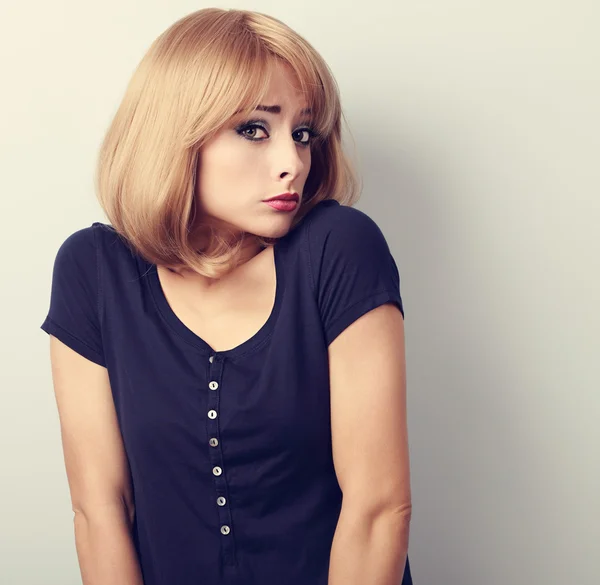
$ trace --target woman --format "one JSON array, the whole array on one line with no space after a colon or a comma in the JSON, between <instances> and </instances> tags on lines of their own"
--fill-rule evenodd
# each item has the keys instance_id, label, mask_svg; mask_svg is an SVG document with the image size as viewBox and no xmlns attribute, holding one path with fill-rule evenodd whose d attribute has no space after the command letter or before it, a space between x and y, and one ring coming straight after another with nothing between
<instances>
[{"instance_id":1,"label":"woman","mask_svg":"<svg viewBox=\"0 0 600 585\"><path fill-rule=\"evenodd\" d=\"M381 231L368 216L354 208L356 180L341 147L341 107L335 83L320 55L303 39L275 18L248 11L203 9L176 22L155 41L136 71L102 145L97 174L98 197L111 223L95 223L70 235L59 249L54 266L50 310L41 328L51 335L51 361L75 524L76 545L84 584L137 585L391 585L411 583L407 554L411 503L406 422L403 310L397 268Z\"/></svg>"}]
</instances>

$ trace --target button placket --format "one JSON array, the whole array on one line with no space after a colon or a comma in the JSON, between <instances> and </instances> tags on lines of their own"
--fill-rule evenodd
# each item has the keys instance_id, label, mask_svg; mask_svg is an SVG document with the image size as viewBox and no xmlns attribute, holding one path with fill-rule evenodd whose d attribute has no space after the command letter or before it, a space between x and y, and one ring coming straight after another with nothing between
<instances>
[{"instance_id":1,"label":"button placket","mask_svg":"<svg viewBox=\"0 0 600 585\"><path fill-rule=\"evenodd\" d=\"M222 377L224 365L222 356L214 355L209 357L207 393L208 395L206 419L209 455L212 466L212 473L215 486L215 506L217 510L219 521L219 528L222 540L224 564L231 565L236 564L231 512L226 479L227 475L227 468L223 460L222 443L220 435L220 396L222 389Z\"/></svg>"}]
</instances>

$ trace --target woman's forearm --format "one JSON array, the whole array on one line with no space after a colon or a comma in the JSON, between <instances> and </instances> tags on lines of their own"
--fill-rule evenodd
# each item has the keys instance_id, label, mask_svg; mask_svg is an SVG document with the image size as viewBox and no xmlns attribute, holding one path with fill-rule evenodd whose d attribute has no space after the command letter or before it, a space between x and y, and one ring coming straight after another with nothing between
<instances>
[{"instance_id":1,"label":"woman's forearm","mask_svg":"<svg viewBox=\"0 0 600 585\"><path fill-rule=\"evenodd\" d=\"M328 585L400 585L406 562L409 536L410 512L384 512L374 515L361 510L342 507L331 549Z\"/></svg>"},{"instance_id":2,"label":"woman's forearm","mask_svg":"<svg viewBox=\"0 0 600 585\"><path fill-rule=\"evenodd\" d=\"M76 511L74 519L75 541L83 585L143 585L143 580L131 533L131 523L124 506L110 505L84 513Z\"/></svg>"}]
</instances>

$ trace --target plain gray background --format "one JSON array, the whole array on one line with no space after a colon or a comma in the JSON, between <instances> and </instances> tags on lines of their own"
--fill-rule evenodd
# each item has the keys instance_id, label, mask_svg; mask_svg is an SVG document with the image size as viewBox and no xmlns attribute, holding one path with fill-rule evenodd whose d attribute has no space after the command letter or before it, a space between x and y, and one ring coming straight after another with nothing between
<instances>
[{"instance_id":1,"label":"plain gray background","mask_svg":"<svg viewBox=\"0 0 600 585\"><path fill-rule=\"evenodd\" d=\"M67 585L81 583L75 553L71 510L51 380L47 335L39 329L48 308L52 265L58 247L71 232L105 219L95 199L92 179L97 149L133 70L154 38L177 19L204 6L238 7L272 14L305 36L325 57L338 81L365 187L358 207L375 219L385 233L399 267L406 314L409 426L414 506L409 550L415 585L597 585L600 581L600 342L600 197L600 67L599 4L596 0L550 1L532 0L383 2L377 0L352 7L343 1L201 3L181 0L32 1L6 1L0 6L2 243L0 410L0 584L5 585Z\"/></svg>"}]
</instances>

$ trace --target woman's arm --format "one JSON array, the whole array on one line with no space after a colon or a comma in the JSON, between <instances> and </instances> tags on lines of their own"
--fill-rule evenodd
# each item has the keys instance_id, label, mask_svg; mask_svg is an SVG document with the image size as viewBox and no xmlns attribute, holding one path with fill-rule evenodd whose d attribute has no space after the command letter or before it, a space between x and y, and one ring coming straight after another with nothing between
<instances>
[{"instance_id":1,"label":"woman's arm","mask_svg":"<svg viewBox=\"0 0 600 585\"><path fill-rule=\"evenodd\" d=\"M370 311L348 326L329 346L333 454L336 472L343 494L342 509L331 549L329 585L400 585L407 558L411 512L411 497L407 427L404 322L399 310L394 304L384 304Z\"/></svg>"},{"instance_id":2,"label":"woman's arm","mask_svg":"<svg viewBox=\"0 0 600 585\"><path fill-rule=\"evenodd\" d=\"M83 585L144 585L131 534L134 512L129 470L115 411L107 369L86 359L53 336L50 336L50 349L53 383L59 414L64 457L74 515L75 540Z\"/></svg>"}]
</instances>

